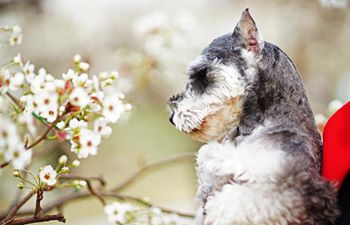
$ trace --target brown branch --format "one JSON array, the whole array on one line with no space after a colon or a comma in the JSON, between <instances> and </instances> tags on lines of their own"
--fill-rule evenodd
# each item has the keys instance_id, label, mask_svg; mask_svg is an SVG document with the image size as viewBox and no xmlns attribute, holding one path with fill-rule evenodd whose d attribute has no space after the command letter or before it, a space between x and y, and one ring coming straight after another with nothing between
<instances>
[{"instance_id":1,"label":"brown branch","mask_svg":"<svg viewBox=\"0 0 350 225\"><path fill-rule=\"evenodd\" d=\"M62 197L54 201L42 208L42 213L47 213L54 209L62 208L62 206L71 202L74 201L90 197L96 197L104 205L106 204L103 197L116 198L120 199L133 201L137 203L141 204L147 207L155 207L160 208L163 212L168 213L174 213L184 217L194 217L194 215L189 213L185 213L163 207L157 206L154 204L145 201L141 198L114 193L125 188L135 181L138 177L142 175L147 171L163 166L167 164L181 160L189 159L193 159L194 153L183 153L178 155L168 157L151 163L142 167L136 171L130 176L110 191L104 191L100 192L96 190L91 183L92 180L98 180L103 187L105 184L105 180L101 177L86 177L75 175L61 175L60 178L63 179L73 179L82 180L86 181L88 190L83 192L77 193L73 193ZM34 215L36 211L30 210L28 211L20 211L17 215ZM39 217L43 216L41 214Z\"/></svg>"},{"instance_id":2,"label":"brown branch","mask_svg":"<svg viewBox=\"0 0 350 225\"><path fill-rule=\"evenodd\" d=\"M35 216L33 217L22 218L14 220L6 224L11 225L20 225L34 223L50 221L56 220L65 224L66 220L62 213L57 213L59 214L49 215L40 215L36 217Z\"/></svg>"},{"instance_id":3,"label":"brown branch","mask_svg":"<svg viewBox=\"0 0 350 225\"><path fill-rule=\"evenodd\" d=\"M43 214L43 211L41 207L40 202L42 201L44 194L45 193L41 190L40 189L37 193L36 203L34 215L34 218L37 218Z\"/></svg>"},{"instance_id":4,"label":"brown branch","mask_svg":"<svg viewBox=\"0 0 350 225\"><path fill-rule=\"evenodd\" d=\"M100 192L99 194L104 197L121 199L122 200L128 200L144 205L142 206L151 207L156 207L162 210L163 212L168 213L174 213L180 216L192 218L194 217L194 215L190 213L186 213L159 206L145 201L141 198L139 198L131 196L119 194L111 192L106 191L104 192ZM60 198L44 207L43 208L44 213L50 212L51 210L62 207L64 205L74 201L80 200L86 198L92 197L91 193L87 191L82 192L78 193L73 193ZM19 215L29 215L33 214L33 211L29 210L30 211L25 211L19 212Z\"/></svg>"},{"instance_id":5,"label":"brown branch","mask_svg":"<svg viewBox=\"0 0 350 225\"><path fill-rule=\"evenodd\" d=\"M104 199L100 194L98 191L96 191L91 182L91 179L97 179L103 186L105 183L105 181L100 177L91 177L91 178L79 176L73 175L63 175L59 178L64 179L84 180L86 182L87 186L88 189L91 194L92 195L96 197L101 203L102 205L106 205L106 203Z\"/></svg>"},{"instance_id":6,"label":"brown branch","mask_svg":"<svg viewBox=\"0 0 350 225\"><path fill-rule=\"evenodd\" d=\"M21 109L22 112L24 109L24 108L21 104L13 95L8 92L6 94L13 102L19 109Z\"/></svg>"},{"instance_id":7,"label":"brown branch","mask_svg":"<svg viewBox=\"0 0 350 225\"><path fill-rule=\"evenodd\" d=\"M144 166L140 168L128 177L125 180L115 187L110 190L113 192L118 192L135 182L137 178L146 172L152 169L155 169L166 164L172 163L175 162L182 160L193 159L194 155L195 154L191 153L186 152L186 153L179 154L174 156L172 156L155 161Z\"/></svg>"},{"instance_id":8,"label":"brown branch","mask_svg":"<svg viewBox=\"0 0 350 225\"><path fill-rule=\"evenodd\" d=\"M16 214L17 211L37 192L34 190L33 190L27 194L22 200L15 204L15 206L10 210L8 214L0 223L2 225L2 224L6 224L13 219Z\"/></svg>"},{"instance_id":9,"label":"brown branch","mask_svg":"<svg viewBox=\"0 0 350 225\"><path fill-rule=\"evenodd\" d=\"M101 184L99 185L105 186L106 184L106 183L105 179L101 176L92 176L86 177L78 175L64 174L60 176L60 179L72 179L81 180L85 180L87 179L91 181L94 180L98 181Z\"/></svg>"},{"instance_id":10,"label":"brown branch","mask_svg":"<svg viewBox=\"0 0 350 225\"><path fill-rule=\"evenodd\" d=\"M2 162L4 163L0 164L0 169L5 167L9 165L10 162L8 161L6 162Z\"/></svg>"},{"instance_id":11,"label":"brown branch","mask_svg":"<svg viewBox=\"0 0 350 225\"><path fill-rule=\"evenodd\" d=\"M35 142L28 146L26 146L26 150L30 149L34 147L42 141L47 138L47 136L50 132L56 125L59 121L61 117L59 116L58 115L56 119L50 126L49 125L47 129L42 136L35 141Z\"/></svg>"},{"instance_id":12,"label":"brown branch","mask_svg":"<svg viewBox=\"0 0 350 225\"><path fill-rule=\"evenodd\" d=\"M30 145L29 146L25 146L25 149L28 150L34 147L42 141L46 139L48 134L50 133L50 132L56 125L59 121L61 117L59 115L54 122L50 125L48 127L45 132L44 132L42 136L41 136L34 142ZM2 162L4 163L0 164L0 169L5 167L9 165L10 161L6 161L8 162Z\"/></svg>"}]
</instances>

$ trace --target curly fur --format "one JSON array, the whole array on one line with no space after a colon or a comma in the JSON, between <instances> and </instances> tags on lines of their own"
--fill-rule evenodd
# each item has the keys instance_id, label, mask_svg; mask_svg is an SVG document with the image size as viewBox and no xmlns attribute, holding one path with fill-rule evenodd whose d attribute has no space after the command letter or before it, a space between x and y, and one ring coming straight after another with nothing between
<instances>
[{"instance_id":1,"label":"curly fur","mask_svg":"<svg viewBox=\"0 0 350 225\"><path fill-rule=\"evenodd\" d=\"M198 190L197 195L202 205L196 220L196 224L211 225L332 225L339 214L336 204L336 188L320 176L322 142L316 127L311 108L301 79L294 64L285 53L276 46L262 40L254 21L247 10L245 10L233 33L224 35L214 40L190 66L188 70L190 81L184 91L168 100L171 111L170 119L179 130L189 134L207 143L200 148L197 157ZM230 99L239 99L233 106L228 103Z\"/></svg>"}]
</instances>

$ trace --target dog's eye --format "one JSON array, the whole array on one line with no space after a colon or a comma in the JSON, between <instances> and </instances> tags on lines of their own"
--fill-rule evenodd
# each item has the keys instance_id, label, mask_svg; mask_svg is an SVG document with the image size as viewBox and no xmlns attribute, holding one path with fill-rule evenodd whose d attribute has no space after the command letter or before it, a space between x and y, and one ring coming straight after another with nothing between
<instances>
[{"instance_id":1,"label":"dog's eye","mask_svg":"<svg viewBox=\"0 0 350 225\"><path fill-rule=\"evenodd\" d=\"M203 69L198 71L197 71L191 74L190 73L191 85L194 91L200 94L204 93L204 92L209 85L209 80L207 76L208 69Z\"/></svg>"}]
</instances>

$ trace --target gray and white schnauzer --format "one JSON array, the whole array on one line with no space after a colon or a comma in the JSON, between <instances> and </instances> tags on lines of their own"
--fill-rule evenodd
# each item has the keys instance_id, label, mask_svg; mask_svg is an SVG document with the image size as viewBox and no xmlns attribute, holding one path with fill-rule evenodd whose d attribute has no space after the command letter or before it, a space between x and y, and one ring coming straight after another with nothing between
<instances>
[{"instance_id":1,"label":"gray and white schnauzer","mask_svg":"<svg viewBox=\"0 0 350 225\"><path fill-rule=\"evenodd\" d=\"M196 218L197 224L210 225L326 225L333 224L338 214L336 203L336 189L320 176L322 142L316 127L312 111L300 75L290 58L276 46L263 40L247 8L243 13L233 32L219 37L212 41L188 67L189 82L184 91L168 100L171 111L170 121L181 131L188 134L195 139L206 143L199 150L197 155L198 197L202 206Z\"/></svg>"}]
</instances>

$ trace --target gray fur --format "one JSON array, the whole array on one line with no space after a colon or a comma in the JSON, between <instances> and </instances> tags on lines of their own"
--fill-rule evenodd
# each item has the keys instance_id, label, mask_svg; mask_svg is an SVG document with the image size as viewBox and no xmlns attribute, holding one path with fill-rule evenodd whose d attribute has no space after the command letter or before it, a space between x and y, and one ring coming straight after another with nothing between
<instances>
[{"instance_id":1,"label":"gray fur","mask_svg":"<svg viewBox=\"0 0 350 225\"><path fill-rule=\"evenodd\" d=\"M257 71L253 76L246 72L250 65L244 57L242 51L246 48L239 25L232 33L224 35L215 39L202 52L203 60L189 69L190 81L185 91L170 100L171 105L181 100L189 87L195 91L199 98L204 93L210 93L213 82L208 75L215 60L227 66L233 66L238 69L241 79L245 86L244 94L241 99L241 108L240 121L237 129L233 128L227 136L233 139L237 145L247 137L259 126L265 126L264 133L260 138L271 140L285 152L288 165L281 169L281 173L276 181L276 192L292 189L302 196L305 210L303 218L297 218L302 221L299 225L328 225L333 223L338 213L336 206L336 195L335 188L320 176L322 148L322 141L316 127L313 115L302 80L293 62L281 49L271 43L263 42L257 63ZM231 178L223 178L221 187ZM207 201L204 196L203 205ZM215 191L221 188L216 186Z\"/></svg>"}]
</instances>

